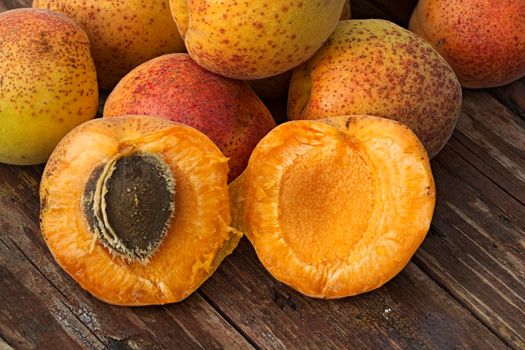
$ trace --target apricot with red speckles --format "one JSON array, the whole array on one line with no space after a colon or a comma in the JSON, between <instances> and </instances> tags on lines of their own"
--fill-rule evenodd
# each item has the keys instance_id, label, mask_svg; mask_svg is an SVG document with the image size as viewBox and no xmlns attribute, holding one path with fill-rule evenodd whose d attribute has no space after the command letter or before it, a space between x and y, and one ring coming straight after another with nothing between
<instances>
[{"instance_id":1,"label":"apricot with red speckles","mask_svg":"<svg viewBox=\"0 0 525 350\"><path fill-rule=\"evenodd\" d=\"M93 55L97 69L100 87L106 89L113 88L123 76L137 66L151 59L164 54L185 51L184 44L171 15L168 0L137 0L115 1L85 0L33 0L33 7L49 9L63 13L76 20L87 32L91 41Z\"/></svg>"},{"instance_id":2,"label":"apricot with red speckles","mask_svg":"<svg viewBox=\"0 0 525 350\"><path fill-rule=\"evenodd\" d=\"M336 30L321 50L309 61L294 71L290 88L288 104L288 114L291 119L318 119L330 116L358 114L374 115L399 121L410 127L422 141L431 157L435 156L442 148L451 136L461 109L462 93L460 85L452 69L442 57L426 42L414 34L390 22L381 20L351 20L341 22Z\"/></svg>"},{"instance_id":3,"label":"apricot with red speckles","mask_svg":"<svg viewBox=\"0 0 525 350\"><path fill-rule=\"evenodd\" d=\"M312 56L322 45L333 31L341 14L345 0L308 1L304 0L275 0L271 1L257 0L245 1L227 0L221 1L199 0L169 0L175 20L184 39L189 53L198 64L211 71L231 78L247 80L264 78L280 74L297 66Z\"/></svg>"},{"instance_id":4,"label":"apricot with red speckles","mask_svg":"<svg viewBox=\"0 0 525 350\"><path fill-rule=\"evenodd\" d=\"M75 23L67 17L46 10L26 9L17 9L0 14L0 162L21 165L30 165L44 163L63 136L76 126L94 117L98 106L98 92L95 67L90 52L90 44L86 33Z\"/></svg>"},{"instance_id":5,"label":"apricot with red speckles","mask_svg":"<svg viewBox=\"0 0 525 350\"><path fill-rule=\"evenodd\" d=\"M105 106L104 117L132 114L138 114L160 116L189 125L203 132L218 145L221 150L229 159L230 172L229 177L230 181L236 178L245 168L252 151L260 139L276 125L269 111L245 82L232 80L207 71L198 66L188 54L173 54L159 57L140 66L124 77L109 97Z\"/></svg>"},{"instance_id":6,"label":"apricot with red speckles","mask_svg":"<svg viewBox=\"0 0 525 350\"><path fill-rule=\"evenodd\" d=\"M250 85L258 95L263 98L275 98L286 97L288 94L292 71L291 70L284 73L274 76L268 78L252 80L247 80ZM350 1L346 0L340 19L343 20L347 20L351 18L351 12Z\"/></svg>"},{"instance_id":7,"label":"apricot with red speckles","mask_svg":"<svg viewBox=\"0 0 525 350\"><path fill-rule=\"evenodd\" d=\"M420 0L412 16L410 23L410 29L428 41L450 64L458 76L462 86L470 88L483 88L504 85L525 76L525 0L471 0L467 1L453 0Z\"/></svg>"}]
</instances>

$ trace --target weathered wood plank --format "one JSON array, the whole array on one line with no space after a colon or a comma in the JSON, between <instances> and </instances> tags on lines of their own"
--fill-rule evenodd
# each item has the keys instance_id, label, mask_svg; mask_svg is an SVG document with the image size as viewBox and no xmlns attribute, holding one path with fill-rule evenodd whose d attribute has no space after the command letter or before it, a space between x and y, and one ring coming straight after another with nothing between
<instances>
[{"instance_id":1,"label":"weathered wood plank","mask_svg":"<svg viewBox=\"0 0 525 350\"><path fill-rule=\"evenodd\" d=\"M505 86L500 87L491 89L489 91L496 99L509 108L510 110L523 119L525 119L525 77L521 79Z\"/></svg>"},{"instance_id":2,"label":"weathered wood plank","mask_svg":"<svg viewBox=\"0 0 525 350\"><path fill-rule=\"evenodd\" d=\"M249 243L244 239L236 252L219 269L215 276L203 286L202 291L206 297L242 329L244 333L263 348L273 349L288 348L393 348L397 349L414 348L500 348L504 345L487 329L413 264L409 264L401 274L383 288L361 296L333 301L318 300L305 297L273 279L262 267Z\"/></svg>"},{"instance_id":3,"label":"weathered wood plank","mask_svg":"<svg viewBox=\"0 0 525 350\"><path fill-rule=\"evenodd\" d=\"M1 0L0 3L0 12L6 11L12 9L23 7L30 7L32 3L32 0Z\"/></svg>"},{"instance_id":4,"label":"weathered wood plank","mask_svg":"<svg viewBox=\"0 0 525 350\"><path fill-rule=\"evenodd\" d=\"M3 307L0 314L0 334L9 344L20 345L25 348L49 340L46 336L55 337L69 347L73 341L86 348L133 348L137 346L144 348L251 348L250 344L198 294L179 304L162 307L126 308L111 306L97 300L84 291L68 276L55 263L40 235L38 225L38 184L41 168L31 167L22 168L0 165L0 273L7 283L2 285L0 292ZM32 305L32 309L28 309L27 305Z\"/></svg>"},{"instance_id":5,"label":"weathered wood plank","mask_svg":"<svg viewBox=\"0 0 525 350\"><path fill-rule=\"evenodd\" d=\"M463 112L453 139L432 163L438 191L438 202L431 232L416 255L416 263L465 306L479 319L509 345L519 349L525 347L525 150L525 122L512 114L484 91L466 91Z\"/></svg>"}]
</instances>

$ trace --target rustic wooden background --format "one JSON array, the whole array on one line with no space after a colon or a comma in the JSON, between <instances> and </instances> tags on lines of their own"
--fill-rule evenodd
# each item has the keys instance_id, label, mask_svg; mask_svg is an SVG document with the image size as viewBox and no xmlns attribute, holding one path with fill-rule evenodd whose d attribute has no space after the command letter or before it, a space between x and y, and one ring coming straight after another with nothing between
<instances>
[{"instance_id":1,"label":"rustic wooden background","mask_svg":"<svg viewBox=\"0 0 525 350\"><path fill-rule=\"evenodd\" d=\"M525 348L525 80L496 89L465 91L463 112L456 132L441 154L432 163L438 190L438 204L431 230L422 246L404 271L384 287L371 293L338 301L321 301L304 297L271 278L258 261L246 239L201 289L185 301L178 304L160 307L124 308L104 304L83 291L54 261L40 235L38 223L38 188L42 167L19 167L0 165L0 349L22 348L57 349L81 347L95 349L229 348L234 349L265 348L434 348L438 349L467 348L482 349ZM405 25L415 1L353 0L353 13L356 18L382 17ZM30 0L0 0L0 11L30 5Z\"/></svg>"}]
</instances>

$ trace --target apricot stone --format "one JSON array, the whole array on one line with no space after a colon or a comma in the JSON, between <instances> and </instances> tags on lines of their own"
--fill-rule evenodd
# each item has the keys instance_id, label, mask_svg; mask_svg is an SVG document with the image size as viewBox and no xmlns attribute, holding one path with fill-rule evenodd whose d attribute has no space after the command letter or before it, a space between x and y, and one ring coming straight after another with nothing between
<instances>
[{"instance_id":1,"label":"apricot stone","mask_svg":"<svg viewBox=\"0 0 525 350\"><path fill-rule=\"evenodd\" d=\"M133 114L160 116L192 126L207 135L229 159L230 173L230 180L235 179L245 168L251 153L257 142L274 127L275 123L268 109L245 82L232 80L207 71L198 66L188 54L171 54L154 59L138 67L123 78L108 98L104 111L104 117Z\"/></svg>"},{"instance_id":2,"label":"apricot stone","mask_svg":"<svg viewBox=\"0 0 525 350\"><path fill-rule=\"evenodd\" d=\"M91 41L93 55L97 69L100 87L104 89L113 88L123 76L137 66L151 59L164 54L185 51L184 45L170 12L168 0L137 0L115 1L85 0L33 0L33 8L45 8L64 13L78 22L87 32Z\"/></svg>"},{"instance_id":3,"label":"apricot stone","mask_svg":"<svg viewBox=\"0 0 525 350\"><path fill-rule=\"evenodd\" d=\"M62 137L76 126L94 117L98 106L98 92L95 67L90 52L90 45L87 35L77 24L67 17L46 10L26 9L19 9L0 13L0 162L19 165L30 165L44 163Z\"/></svg>"},{"instance_id":4,"label":"apricot stone","mask_svg":"<svg viewBox=\"0 0 525 350\"><path fill-rule=\"evenodd\" d=\"M221 1L199 0L170 0L172 12L191 56L198 64L211 71L232 78L245 80L265 78L279 74L298 66L312 56L322 45L333 31L341 14L345 0L305 1L276 0L272 1L260 0L241 1L229 0Z\"/></svg>"},{"instance_id":5,"label":"apricot stone","mask_svg":"<svg viewBox=\"0 0 525 350\"><path fill-rule=\"evenodd\" d=\"M504 85L525 76L525 0L471 0L467 1L455 0L420 0L412 15L409 28L429 42L450 64L458 76L462 86L470 88L483 88Z\"/></svg>"},{"instance_id":6,"label":"apricot stone","mask_svg":"<svg viewBox=\"0 0 525 350\"><path fill-rule=\"evenodd\" d=\"M290 119L318 119L330 116L360 114L373 115L397 120L409 126L422 141L431 157L435 156L442 148L451 136L461 109L462 93L460 85L452 69L442 57L426 42L414 34L390 22L382 20L351 20L340 22L336 30L324 46L311 60L294 70L290 90L288 104L288 114Z\"/></svg>"}]
</instances>

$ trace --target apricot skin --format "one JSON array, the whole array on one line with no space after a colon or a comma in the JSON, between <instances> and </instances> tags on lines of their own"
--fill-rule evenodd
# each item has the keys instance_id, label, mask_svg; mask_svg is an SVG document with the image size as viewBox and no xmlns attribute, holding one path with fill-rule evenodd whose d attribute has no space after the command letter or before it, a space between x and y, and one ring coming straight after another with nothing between
<instances>
[{"instance_id":1,"label":"apricot skin","mask_svg":"<svg viewBox=\"0 0 525 350\"><path fill-rule=\"evenodd\" d=\"M99 84L102 89L112 89L124 75L140 64L161 55L185 50L184 45L170 12L168 0L132 0L118 1L84 0L33 0L33 8L44 8L63 13L77 21L89 35L92 46L92 51L99 78Z\"/></svg>"},{"instance_id":2,"label":"apricot skin","mask_svg":"<svg viewBox=\"0 0 525 350\"><path fill-rule=\"evenodd\" d=\"M46 10L26 9L20 9L0 13L0 162L19 165L30 165L44 163L62 137L76 126L94 117L98 107L98 92L95 67L90 52L90 45L86 33L75 23L67 17Z\"/></svg>"},{"instance_id":3,"label":"apricot skin","mask_svg":"<svg viewBox=\"0 0 525 350\"><path fill-rule=\"evenodd\" d=\"M245 168L251 153L258 141L275 126L274 120L265 106L245 82L232 80L207 71L196 65L187 54L172 54L157 58L142 65L123 78L108 98L104 111L104 117L132 114L139 114L159 116L194 127L208 136L229 159L230 173L230 181L236 178Z\"/></svg>"},{"instance_id":4,"label":"apricot skin","mask_svg":"<svg viewBox=\"0 0 525 350\"><path fill-rule=\"evenodd\" d=\"M333 31L341 14L345 0L305 1L275 0L271 1L263 0L240 1L230 0L221 1L201 0L169 0L172 11L189 53L198 64L211 71L231 78L245 80L267 78L287 71L302 63L312 56Z\"/></svg>"},{"instance_id":5,"label":"apricot skin","mask_svg":"<svg viewBox=\"0 0 525 350\"><path fill-rule=\"evenodd\" d=\"M420 0L412 15L409 28L429 42L450 64L458 76L462 86L469 88L484 88L504 85L525 76L525 0L471 0L467 1L451 0Z\"/></svg>"},{"instance_id":6,"label":"apricot skin","mask_svg":"<svg viewBox=\"0 0 525 350\"><path fill-rule=\"evenodd\" d=\"M288 106L288 115L291 120L304 119L318 119L330 116L360 114L374 115L399 121L409 126L423 142L431 158L439 152L451 136L461 110L462 94L461 87L452 69L442 57L426 42L414 34L390 22L381 20L351 20L340 22L336 30L323 47L312 59L294 70L290 87Z\"/></svg>"},{"instance_id":7,"label":"apricot skin","mask_svg":"<svg viewBox=\"0 0 525 350\"><path fill-rule=\"evenodd\" d=\"M275 98L286 97L288 94L291 77L293 69L284 73L274 76L268 78L252 80L247 81L257 94L259 96L262 98L268 98L270 99ZM341 20L349 20L351 17L351 12L350 1L345 1L343 10L341 14Z\"/></svg>"}]
</instances>

